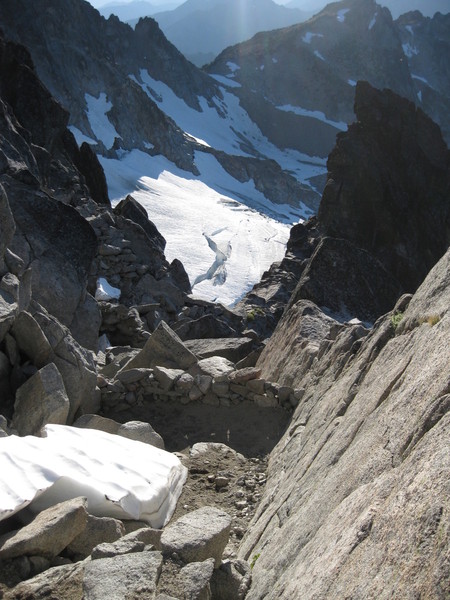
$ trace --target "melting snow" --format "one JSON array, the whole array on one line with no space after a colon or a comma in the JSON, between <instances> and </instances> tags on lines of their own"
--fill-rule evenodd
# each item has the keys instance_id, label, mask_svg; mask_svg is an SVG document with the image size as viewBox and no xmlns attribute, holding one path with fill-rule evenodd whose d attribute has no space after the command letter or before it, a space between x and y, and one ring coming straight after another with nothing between
<instances>
[{"instance_id":1,"label":"melting snow","mask_svg":"<svg viewBox=\"0 0 450 600\"><path fill-rule=\"evenodd\" d=\"M109 120L106 113L112 108L112 103L108 101L105 93L100 93L99 97L96 98L86 93L85 98L88 107L87 112L88 119L92 130L97 139L103 142L107 150L113 146L115 138L120 137L113 125Z\"/></svg>"},{"instance_id":2,"label":"melting snow","mask_svg":"<svg viewBox=\"0 0 450 600\"><path fill-rule=\"evenodd\" d=\"M350 10L349 8L345 8L338 11L337 16L337 20L342 23L343 22L345 21L346 15Z\"/></svg>"},{"instance_id":3,"label":"melting snow","mask_svg":"<svg viewBox=\"0 0 450 600\"><path fill-rule=\"evenodd\" d=\"M259 280L262 274L273 262L282 259L291 224L298 221L300 214L288 205L274 205L256 190L252 181L242 185L226 173L212 155L196 151L195 162L201 173L201 178L179 169L162 156L151 157L135 149L120 161L99 157L107 177L111 199L115 202L130 192L146 209L150 218L167 240L165 253L169 261L177 258L182 261L188 273L191 283L197 282L193 290L194 295L209 300L216 300L228 305L234 303ZM252 205L252 209L241 203L240 199ZM215 262L217 269L210 271ZM278 215L276 219L265 215ZM308 216L303 206L304 217ZM129 189L134 185L136 192ZM222 257L222 263L216 261Z\"/></svg>"},{"instance_id":4,"label":"melting snow","mask_svg":"<svg viewBox=\"0 0 450 600\"><path fill-rule=\"evenodd\" d=\"M302 39L305 43L310 44L312 39L315 37L323 37L323 34L310 32L308 31L303 35Z\"/></svg>"},{"instance_id":5,"label":"melting snow","mask_svg":"<svg viewBox=\"0 0 450 600\"><path fill-rule=\"evenodd\" d=\"M404 44L402 44L403 51L405 55L409 58L412 58L413 56L418 54L419 52L417 48L408 43Z\"/></svg>"},{"instance_id":6,"label":"melting snow","mask_svg":"<svg viewBox=\"0 0 450 600\"><path fill-rule=\"evenodd\" d=\"M348 127L345 122L340 122L331 120L327 118L323 112L319 111L313 111L305 109L300 107L289 105L284 105L282 106L277 106L276 108L283 111L288 112L292 112L301 116L303 116L317 119L334 127L342 131L346 131Z\"/></svg>"},{"instance_id":7,"label":"melting snow","mask_svg":"<svg viewBox=\"0 0 450 600\"><path fill-rule=\"evenodd\" d=\"M164 526L172 514L186 478L187 471L176 456L147 444L96 430L56 425L46 425L44 438L29 436L23 437L11 436L0 439L0 520L8 517L28 505L33 512L39 512L62 501L81 496L87 497L89 513L98 516L109 516L121 519L137 519L146 521L156 528Z\"/></svg>"}]
</instances>

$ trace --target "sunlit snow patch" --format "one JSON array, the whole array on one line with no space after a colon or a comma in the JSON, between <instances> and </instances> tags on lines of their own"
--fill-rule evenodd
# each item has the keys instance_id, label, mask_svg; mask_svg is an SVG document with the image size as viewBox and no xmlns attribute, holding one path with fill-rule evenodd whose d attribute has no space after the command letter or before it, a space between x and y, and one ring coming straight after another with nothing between
<instances>
[{"instance_id":1,"label":"sunlit snow patch","mask_svg":"<svg viewBox=\"0 0 450 600\"><path fill-rule=\"evenodd\" d=\"M121 290L110 285L107 280L103 278L99 278L97 281L97 286L95 294L95 299L101 301L118 300L121 294Z\"/></svg>"},{"instance_id":2,"label":"sunlit snow patch","mask_svg":"<svg viewBox=\"0 0 450 600\"><path fill-rule=\"evenodd\" d=\"M120 137L112 123L109 120L106 113L112 108L112 103L108 101L105 93L100 93L99 97L96 98L86 93L85 98L88 107L87 112L89 123L93 132L98 140L102 141L106 148L109 149L113 146L115 138Z\"/></svg>"},{"instance_id":3,"label":"sunlit snow patch","mask_svg":"<svg viewBox=\"0 0 450 600\"><path fill-rule=\"evenodd\" d=\"M0 439L0 520L10 516L25 506L29 506L32 511L39 512L62 501L81 496L88 497L88 513L98 516L144 520L154 527L160 528L170 519L186 478L187 471L176 456L147 444L99 431L58 425L46 425L45 430L47 437L41 438L31 436L23 437L11 436Z\"/></svg>"},{"instance_id":4,"label":"sunlit snow patch","mask_svg":"<svg viewBox=\"0 0 450 600\"><path fill-rule=\"evenodd\" d=\"M89 137L84 134L76 127L72 125L67 128L72 132L78 145L80 146L85 142L92 145L96 145L97 141Z\"/></svg>"}]
</instances>

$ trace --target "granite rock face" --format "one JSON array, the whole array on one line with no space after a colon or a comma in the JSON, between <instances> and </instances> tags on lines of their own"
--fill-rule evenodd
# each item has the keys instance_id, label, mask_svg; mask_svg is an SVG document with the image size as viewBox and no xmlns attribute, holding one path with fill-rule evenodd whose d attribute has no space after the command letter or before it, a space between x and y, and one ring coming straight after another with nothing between
<instances>
[{"instance_id":1,"label":"granite rock face","mask_svg":"<svg viewBox=\"0 0 450 600\"><path fill-rule=\"evenodd\" d=\"M410 302L408 296L401 303L403 315L398 326L391 313L380 319L370 332L358 330L360 326L340 325L313 308L315 339L308 334L287 347L279 345L284 335L295 337L305 323L306 312L299 309L305 301L300 301L288 310L266 350L266 359L261 361L263 375L269 375L271 368L278 371L279 383L290 379L293 371L305 390L290 426L271 456L268 483L262 502L241 548L241 557L250 560L256 556L253 572L253 583L247 598L341 598L349 596L371 598L407 597L412 592L425 597L444 598L449 575L445 554L448 543L448 477L450 466L449 439L449 384L448 379L450 319L450 289L448 279L450 256L449 250L432 270ZM278 351L285 361L272 365Z\"/></svg>"}]
</instances>

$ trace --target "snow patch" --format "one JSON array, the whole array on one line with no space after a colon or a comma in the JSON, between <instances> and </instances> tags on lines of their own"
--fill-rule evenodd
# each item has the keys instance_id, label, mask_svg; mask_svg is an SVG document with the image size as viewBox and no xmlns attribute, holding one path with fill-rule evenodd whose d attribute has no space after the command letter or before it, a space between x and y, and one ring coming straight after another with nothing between
<instances>
[{"instance_id":1,"label":"snow patch","mask_svg":"<svg viewBox=\"0 0 450 600\"><path fill-rule=\"evenodd\" d=\"M272 57L272 60L273 64L277 64L278 63L278 59L276 57Z\"/></svg>"},{"instance_id":2,"label":"snow patch","mask_svg":"<svg viewBox=\"0 0 450 600\"><path fill-rule=\"evenodd\" d=\"M421 81L421 82L426 84L427 86L431 87L427 79L418 75L414 74L411 74L411 77L416 80Z\"/></svg>"},{"instance_id":3,"label":"snow patch","mask_svg":"<svg viewBox=\"0 0 450 600\"><path fill-rule=\"evenodd\" d=\"M265 67L265 66L263 63L261 66L260 64L259 70L263 71Z\"/></svg>"},{"instance_id":4,"label":"snow patch","mask_svg":"<svg viewBox=\"0 0 450 600\"><path fill-rule=\"evenodd\" d=\"M413 26L408 25L404 27L406 28L405 29L412 35L414 35L414 31L412 27Z\"/></svg>"},{"instance_id":5,"label":"snow patch","mask_svg":"<svg viewBox=\"0 0 450 600\"><path fill-rule=\"evenodd\" d=\"M418 55L419 53L418 49L414 46L408 43L404 44L402 44L403 51L405 55L409 58L411 58L415 55Z\"/></svg>"},{"instance_id":6,"label":"snow patch","mask_svg":"<svg viewBox=\"0 0 450 600\"><path fill-rule=\"evenodd\" d=\"M317 119L334 127L342 131L346 131L348 127L345 122L341 122L330 120L326 116L323 112L317 110L313 111L299 107L290 105L285 105L281 106L277 106L276 108L283 111L288 112L292 112L298 115L312 118Z\"/></svg>"},{"instance_id":7,"label":"snow patch","mask_svg":"<svg viewBox=\"0 0 450 600\"><path fill-rule=\"evenodd\" d=\"M229 62L226 63L226 65L231 72L234 73L241 68L240 67L240 66L235 63L229 61Z\"/></svg>"},{"instance_id":8,"label":"snow patch","mask_svg":"<svg viewBox=\"0 0 450 600\"><path fill-rule=\"evenodd\" d=\"M357 81L350 79L348 79L347 82L349 85L353 86L353 87L357 85Z\"/></svg>"},{"instance_id":9,"label":"snow patch","mask_svg":"<svg viewBox=\"0 0 450 600\"><path fill-rule=\"evenodd\" d=\"M97 286L95 294L95 299L102 301L119 300L121 294L121 290L110 285L105 278L99 278L97 281Z\"/></svg>"},{"instance_id":10,"label":"snow patch","mask_svg":"<svg viewBox=\"0 0 450 600\"><path fill-rule=\"evenodd\" d=\"M240 88L241 84L238 82L233 80L226 76L224 76L217 74L211 74L210 76L220 83L226 86L233 88Z\"/></svg>"},{"instance_id":11,"label":"snow patch","mask_svg":"<svg viewBox=\"0 0 450 600\"><path fill-rule=\"evenodd\" d=\"M302 36L302 39L305 43L310 44L312 39L316 37L324 37L323 34L311 32L309 31Z\"/></svg>"},{"instance_id":12,"label":"snow patch","mask_svg":"<svg viewBox=\"0 0 450 600\"><path fill-rule=\"evenodd\" d=\"M317 50L315 50L314 53L315 56L323 61L325 61L325 59L321 53Z\"/></svg>"},{"instance_id":13,"label":"snow patch","mask_svg":"<svg viewBox=\"0 0 450 600\"><path fill-rule=\"evenodd\" d=\"M368 29L371 30L374 26L376 24L377 14L378 14L377 11L371 20L369 24Z\"/></svg>"},{"instance_id":14,"label":"snow patch","mask_svg":"<svg viewBox=\"0 0 450 600\"><path fill-rule=\"evenodd\" d=\"M79 146L80 146L85 142L92 145L96 145L97 141L89 137L84 134L76 127L72 125L67 128L72 132L78 145Z\"/></svg>"},{"instance_id":15,"label":"snow patch","mask_svg":"<svg viewBox=\"0 0 450 600\"><path fill-rule=\"evenodd\" d=\"M339 10L337 14L337 20L342 23L343 22L344 22L346 18L346 14L351 10L349 8L345 8L340 10Z\"/></svg>"},{"instance_id":16,"label":"snow patch","mask_svg":"<svg viewBox=\"0 0 450 600\"><path fill-rule=\"evenodd\" d=\"M98 516L144 520L157 529L163 527L171 517L188 472L176 456L147 444L96 430L57 425L45 425L45 437L40 438L32 436L20 437L13 435L0 439L0 520L7 518L26 506L36 513L65 500L81 496L87 497L89 513Z\"/></svg>"},{"instance_id":17,"label":"snow patch","mask_svg":"<svg viewBox=\"0 0 450 600\"><path fill-rule=\"evenodd\" d=\"M191 282L195 296L229 305L235 303L260 279L263 272L274 262L283 258L291 224L297 222L301 216L308 217L308 209L303 206L299 211L288 205L275 205L265 198L255 187L253 181L242 184L233 179L209 153L195 152L195 163L201 174L197 177L178 168L162 156L151 157L135 149L120 161L99 157L107 177L110 196L114 204L130 192L146 209L149 216L167 241L165 252L168 261L178 258L183 262Z\"/></svg>"},{"instance_id":18,"label":"snow patch","mask_svg":"<svg viewBox=\"0 0 450 600\"><path fill-rule=\"evenodd\" d=\"M417 96L420 102L422 102L422 91L418 91L420 92L417 92Z\"/></svg>"},{"instance_id":19,"label":"snow patch","mask_svg":"<svg viewBox=\"0 0 450 600\"><path fill-rule=\"evenodd\" d=\"M87 105L87 116L92 130L97 139L103 142L106 149L110 149L113 145L116 137L120 138L120 137L112 123L109 120L106 113L112 109L112 103L107 100L106 94L102 92L97 99L86 92L85 97Z\"/></svg>"}]
</instances>

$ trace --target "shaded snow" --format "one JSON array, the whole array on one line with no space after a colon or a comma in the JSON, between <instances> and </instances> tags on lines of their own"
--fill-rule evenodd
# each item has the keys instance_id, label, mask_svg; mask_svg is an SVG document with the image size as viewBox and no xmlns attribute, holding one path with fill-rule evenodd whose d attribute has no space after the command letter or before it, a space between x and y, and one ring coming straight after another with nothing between
<instances>
[{"instance_id":1,"label":"shaded snow","mask_svg":"<svg viewBox=\"0 0 450 600\"><path fill-rule=\"evenodd\" d=\"M45 425L45 437L23 436L11 436L0 439L0 520L10 516L25 506L29 506L32 512L39 512L62 501L82 496L87 497L89 513L98 516L144 520L159 529L170 519L186 478L187 471L176 456L147 444L96 430L56 425Z\"/></svg>"},{"instance_id":2,"label":"shaded snow","mask_svg":"<svg viewBox=\"0 0 450 600\"><path fill-rule=\"evenodd\" d=\"M422 102L422 91L418 91L420 92L417 92L417 96L420 102Z\"/></svg>"},{"instance_id":3,"label":"shaded snow","mask_svg":"<svg viewBox=\"0 0 450 600\"><path fill-rule=\"evenodd\" d=\"M419 52L417 48L408 43L404 44L402 44L403 51L405 55L409 58L412 58L413 56L418 54Z\"/></svg>"},{"instance_id":4,"label":"shaded snow","mask_svg":"<svg viewBox=\"0 0 450 600\"><path fill-rule=\"evenodd\" d=\"M411 77L416 80L420 81L423 83L424 83L430 87L431 87L427 79L418 75L414 74L411 74Z\"/></svg>"},{"instance_id":5,"label":"shaded snow","mask_svg":"<svg viewBox=\"0 0 450 600\"><path fill-rule=\"evenodd\" d=\"M233 88L238 88L242 85L238 82L233 80L229 77L217 74L211 74L210 76L220 83Z\"/></svg>"},{"instance_id":6,"label":"shaded snow","mask_svg":"<svg viewBox=\"0 0 450 600\"><path fill-rule=\"evenodd\" d=\"M277 64L278 63L278 59L276 57L272 57L272 60L273 64Z\"/></svg>"},{"instance_id":7,"label":"shaded snow","mask_svg":"<svg viewBox=\"0 0 450 600\"><path fill-rule=\"evenodd\" d=\"M414 35L414 31L412 27L413 26L408 25L404 27L406 28L405 29L412 35Z\"/></svg>"},{"instance_id":8,"label":"shaded snow","mask_svg":"<svg viewBox=\"0 0 450 600\"><path fill-rule=\"evenodd\" d=\"M302 39L305 43L310 44L312 39L316 37L323 37L323 34L318 33L314 33L309 31L303 35Z\"/></svg>"},{"instance_id":9,"label":"shaded snow","mask_svg":"<svg viewBox=\"0 0 450 600\"><path fill-rule=\"evenodd\" d=\"M178 258L183 262L192 284L197 281L192 294L212 301L216 300L228 305L234 303L259 280L263 272L275 261L282 260L291 224L298 221L300 212L287 205L274 205L256 190L252 181L241 184L226 173L212 155L196 151L195 162L202 175L197 177L176 167L162 156L151 157L135 149L120 161L99 157L107 177L110 196L114 204L130 192L146 209L150 217L167 241L165 252L168 261ZM217 252L212 249L214 244L226 259L218 266L218 272L209 272L217 257ZM303 215L308 217L308 211L303 207ZM278 215L277 219L269 217L270 213ZM241 203L240 198L253 208ZM134 185L136 192L129 189ZM203 278L207 274L212 278Z\"/></svg>"},{"instance_id":10,"label":"shaded snow","mask_svg":"<svg viewBox=\"0 0 450 600\"><path fill-rule=\"evenodd\" d=\"M106 149L110 149L113 145L116 137L120 137L112 123L109 120L106 113L112 108L112 103L108 101L105 93L100 93L99 97L96 98L86 93L85 98L87 105L87 115L91 129L98 140L102 141Z\"/></svg>"},{"instance_id":11,"label":"shaded snow","mask_svg":"<svg viewBox=\"0 0 450 600\"><path fill-rule=\"evenodd\" d=\"M318 50L315 50L314 53L315 56L323 61L325 61L325 59Z\"/></svg>"},{"instance_id":12,"label":"shaded snow","mask_svg":"<svg viewBox=\"0 0 450 600\"><path fill-rule=\"evenodd\" d=\"M240 69L240 66L235 63L228 61L226 64L226 65L232 73Z\"/></svg>"},{"instance_id":13,"label":"shaded snow","mask_svg":"<svg viewBox=\"0 0 450 600\"><path fill-rule=\"evenodd\" d=\"M350 10L349 8L346 8L339 10L337 14L337 20L342 23L343 22L345 21L346 15Z\"/></svg>"},{"instance_id":14,"label":"shaded snow","mask_svg":"<svg viewBox=\"0 0 450 600\"><path fill-rule=\"evenodd\" d=\"M347 83L350 85L354 87L355 85L356 87L357 82L355 80L349 79L348 78Z\"/></svg>"},{"instance_id":15,"label":"shaded snow","mask_svg":"<svg viewBox=\"0 0 450 600\"><path fill-rule=\"evenodd\" d=\"M375 14L371 20L369 24L368 29L371 30L374 26L376 24L377 14L376 12Z\"/></svg>"},{"instance_id":16,"label":"shaded snow","mask_svg":"<svg viewBox=\"0 0 450 600\"><path fill-rule=\"evenodd\" d=\"M288 112L292 112L299 115L312 118L317 119L334 127L342 131L346 131L348 126L345 122L340 122L331 120L327 118L323 112L317 110L313 111L299 107L290 105L285 105L281 106L277 106L276 108L283 111Z\"/></svg>"},{"instance_id":17,"label":"shaded snow","mask_svg":"<svg viewBox=\"0 0 450 600\"><path fill-rule=\"evenodd\" d=\"M92 145L96 145L97 141L89 137L84 134L76 127L72 125L67 128L72 132L78 145L80 146L85 142Z\"/></svg>"}]
</instances>

